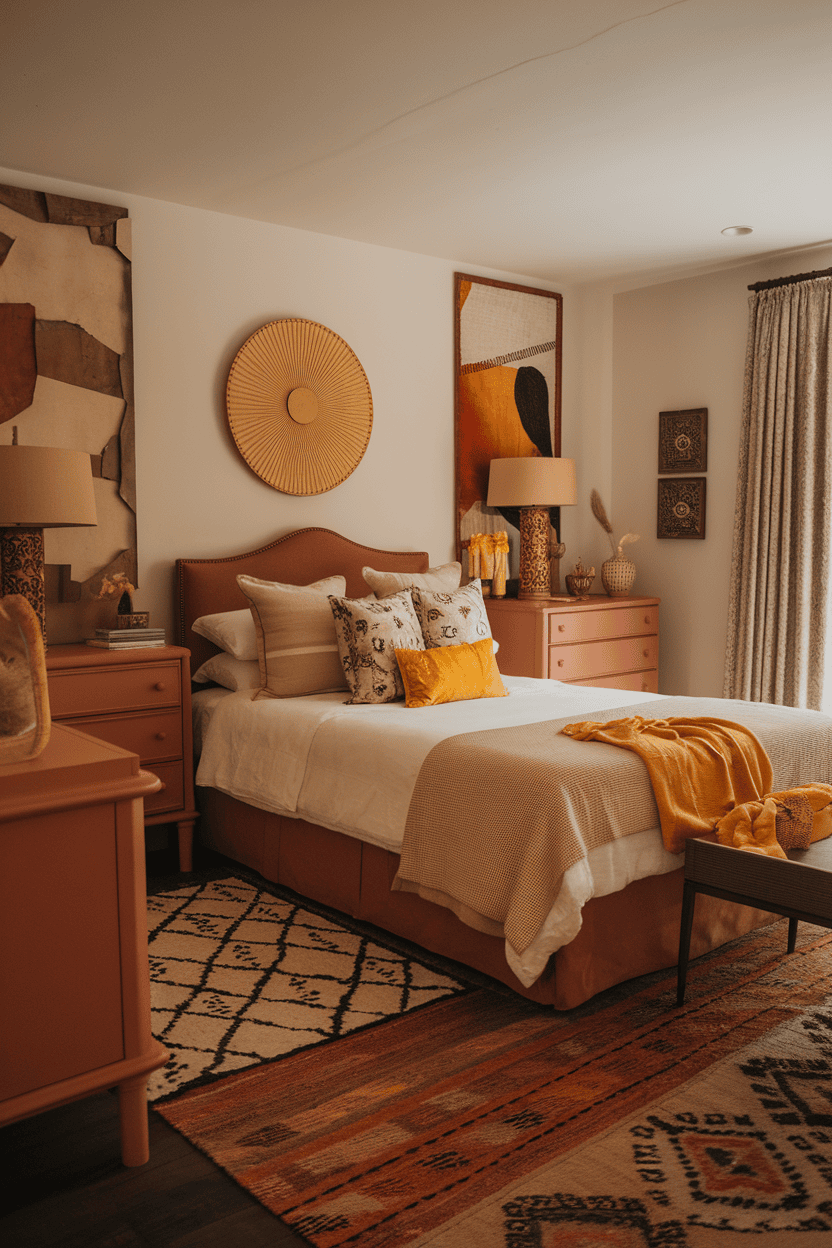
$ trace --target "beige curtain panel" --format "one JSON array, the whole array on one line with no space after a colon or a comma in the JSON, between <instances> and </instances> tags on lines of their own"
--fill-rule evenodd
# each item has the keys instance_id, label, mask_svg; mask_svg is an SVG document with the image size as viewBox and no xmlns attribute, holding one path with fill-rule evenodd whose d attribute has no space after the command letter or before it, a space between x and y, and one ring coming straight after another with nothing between
<instances>
[{"instance_id":1,"label":"beige curtain panel","mask_svg":"<svg viewBox=\"0 0 832 1248\"><path fill-rule=\"evenodd\" d=\"M832 362L832 278L825 277L756 291L751 298L734 534L724 694L729 697L819 709L822 695L827 601L829 582L832 469L832 397L830 393L830 366Z\"/></svg>"}]
</instances>

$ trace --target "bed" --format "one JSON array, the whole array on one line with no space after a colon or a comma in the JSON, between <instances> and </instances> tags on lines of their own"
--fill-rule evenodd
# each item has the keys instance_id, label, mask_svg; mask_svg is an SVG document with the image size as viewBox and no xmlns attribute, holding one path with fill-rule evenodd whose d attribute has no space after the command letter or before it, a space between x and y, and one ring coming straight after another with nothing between
<instances>
[{"instance_id":1,"label":"bed","mask_svg":"<svg viewBox=\"0 0 832 1248\"><path fill-rule=\"evenodd\" d=\"M592 849L566 873L560 897L529 945L516 951L494 917L478 921L463 904L405 881L408 849L401 839L412 818L420 783L439 744L501 740L491 730L542 733L561 722L634 713L641 704L650 715L691 713L690 704L643 694L505 677L509 697L411 710L399 702L376 707L345 706L345 693L253 700L250 690L195 684L195 737L203 749L197 774L202 842L281 885L490 976L529 999L564 1010L633 977L676 964L683 881L682 857L665 851L658 828L645 828L618 840L615 851ZM386 551L364 546L323 528L308 528L238 556L176 561L178 641L191 650L193 675L222 655L222 647L193 630L194 621L246 607L237 575L301 587L335 575L344 577L346 597L361 598L370 592L361 571L366 565L381 572L425 574L430 564L427 553ZM802 743L788 749L790 772L827 767L832 754L832 719L787 708L764 708L779 736ZM705 895L699 899L691 941L692 956L698 956L777 917ZM279 794L265 796L246 779L249 758L281 759ZM567 743L596 764L597 750L625 755L614 747ZM449 793L471 780L445 768L439 778ZM781 776L786 784L832 779L825 774ZM400 738L411 751L399 779ZM716 700L696 700L703 714L714 715ZM644 766L631 755L617 767ZM582 802L570 793L569 810Z\"/></svg>"}]
</instances>

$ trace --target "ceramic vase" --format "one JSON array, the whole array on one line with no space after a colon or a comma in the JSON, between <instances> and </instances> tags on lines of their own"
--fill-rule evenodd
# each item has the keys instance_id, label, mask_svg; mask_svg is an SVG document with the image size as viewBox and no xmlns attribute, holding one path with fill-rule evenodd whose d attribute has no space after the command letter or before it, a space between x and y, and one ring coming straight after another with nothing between
<instances>
[{"instance_id":1,"label":"ceramic vase","mask_svg":"<svg viewBox=\"0 0 832 1248\"><path fill-rule=\"evenodd\" d=\"M615 597L629 595L636 576L636 564L625 555L621 554L610 558L602 564L601 573L602 584L608 596Z\"/></svg>"}]
</instances>

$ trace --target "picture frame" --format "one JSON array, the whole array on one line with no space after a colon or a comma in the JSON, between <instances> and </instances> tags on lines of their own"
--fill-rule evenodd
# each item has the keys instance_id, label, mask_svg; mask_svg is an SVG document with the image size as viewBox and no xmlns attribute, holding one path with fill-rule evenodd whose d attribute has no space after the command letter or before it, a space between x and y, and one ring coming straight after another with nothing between
<instances>
[{"instance_id":1,"label":"picture frame","mask_svg":"<svg viewBox=\"0 0 832 1248\"><path fill-rule=\"evenodd\" d=\"M706 477L686 477L682 478L660 478L658 482L657 521L657 537L677 539L704 539L706 518Z\"/></svg>"},{"instance_id":2,"label":"picture frame","mask_svg":"<svg viewBox=\"0 0 832 1248\"><path fill-rule=\"evenodd\" d=\"M708 408L700 408L675 411L659 412L658 474L703 473L707 471L707 446Z\"/></svg>"},{"instance_id":3,"label":"picture frame","mask_svg":"<svg viewBox=\"0 0 832 1248\"><path fill-rule=\"evenodd\" d=\"M44 644L41 625L36 613L26 598L21 595L8 595L0 599L0 765L37 757L45 748L51 734L51 718L49 706Z\"/></svg>"},{"instance_id":4,"label":"picture frame","mask_svg":"<svg viewBox=\"0 0 832 1248\"><path fill-rule=\"evenodd\" d=\"M509 540L508 573L510 582L519 575L519 509L486 507L490 460L523 456L561 456L562 295L557 292L460 273L454 274L455 356L455 512L457 557L467 573L467 540L475 533L507 531ZM549 510L554 531L559 528L559 508Z\"/></svg>"}]
</instances>

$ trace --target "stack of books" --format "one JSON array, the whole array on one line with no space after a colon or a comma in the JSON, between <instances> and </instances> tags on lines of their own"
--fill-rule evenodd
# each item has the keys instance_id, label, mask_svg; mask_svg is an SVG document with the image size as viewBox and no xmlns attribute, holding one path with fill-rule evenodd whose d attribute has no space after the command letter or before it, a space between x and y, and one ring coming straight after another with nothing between
<instances>
[{"instance_id":1,"label":"stack of books","mask_svg":"<svg viewBox=\"0 0 832 1248\"><path fill-rule=\"evenodd\" d=\"M87 639L86 645L100 648L115 649L157 647L166 645L164 628L144 628L108 629L100 628L96 629L94 637Z\"/></svg>"}]
</instances>

